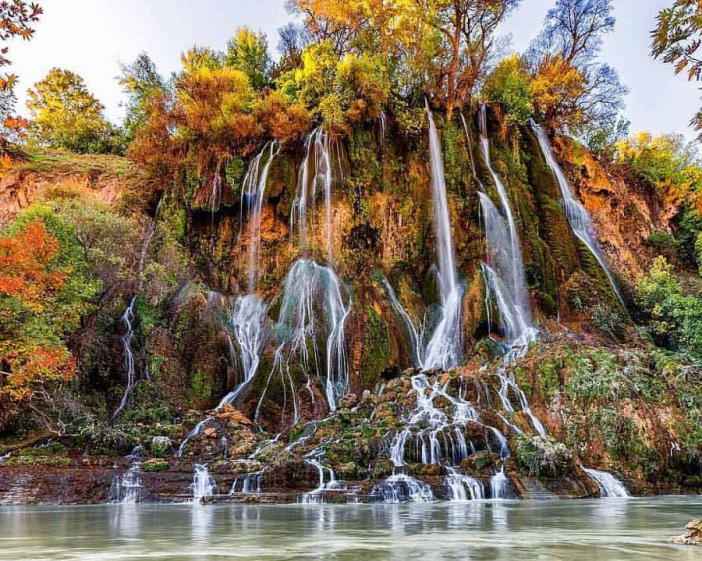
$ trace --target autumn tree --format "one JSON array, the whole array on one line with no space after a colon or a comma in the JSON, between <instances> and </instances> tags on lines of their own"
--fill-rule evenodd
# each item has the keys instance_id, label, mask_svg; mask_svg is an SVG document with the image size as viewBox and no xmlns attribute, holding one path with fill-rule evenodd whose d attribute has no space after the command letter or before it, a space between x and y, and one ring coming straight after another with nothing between
<instances>
[{"instance_id":1,"label":"autumn tree","mask_svg":"<svg viewBox=\"0 0 702 561\"><path fill-rule=\"evenodd\" d=\"M652 35L652 55L674 66L676 74L684 73L690 81L694 80L698 82L702 80L702 59L699 55L699 50L702 43L702 3L697 0L676 0L672 6L659 12L657 20L658 24ZM702 108L691 121L692 126L698 131L702 131Z\"/></svg>"},{"instance_id":2,"label":"autumn tree","mask_svg":"<svg viewBox=\"0 0 702 561\"><path fill-rule=\"evenodd\" d=\"M38 3L28 2L21 0L11 0L0 3L0 40L4 43L16 37L20 37L24 40L30 40L34 34L34 26L39 20L44 11ZM28 124L24 119L15 115L14 111L16 100L14 89L17 82L17 76L12 74L0 75L0 119L2 126L0 133L0 151L6 152L12 135L24 130ZM0 50L0 67L9 66L11 62L7 57L8 47L4 46Z\"/></svg>"},{"instance_id":3,"label":"autumn tree","mask_svg":"<svg viewBox=\"0 0 702 561\"><path fill-rule=\"evenodd\" d=\"M55 148L60 148L81 153L100 153L121 152L123 148L119 132L103 116L104 107L88 90L82 77L70 71L54 68L49 73L46 78L35 84L34 89L28 90L27 106L31 117L30 136L38 144Z\"/></svg>"},{"instance_id":4,"label":"autumn tree","mask_svg":"<svg viewBox=\"0 0 702 561\"><path fill-rule=\"evenodd\" d=\"M379 0L360 0L342 3L337 0L294 0L290 3L301 15L309 33L318 42L329 41L335 53L340 57L348 53L366 52L380 55L394 80L405 79L396 85L396 90L406 92L419 84L435 103L446 108L449 117L453 110L470 102L477 84L484 78L491 56L495 51L497 26L519 4L521 0L398 0L394 2Z\"/></svg>"},{"instance_id":5,"label":"autumn tree","mask_svg":"<svg viewBox=\"0 0 702 561\"><path fill-rule=\"evenodd\" d=\"M260 90L269 84L269 76L272 64L268 50L268 43L265 34L260 32L256 33L245 26L236 31L235 35L228 42L224 60L225 65L245 73L249 79L250 85L256 90Z\"/></svg>"},{"instance_id":6,"label":"autumn tree","mask_svg":"<svg viewBox=\"0 0 702 561\"><path fill-rule=\"evenodd\" d=\"M51 317L57 297L65 286L68 272L57 263L60 247L57 239L48 233L40 219L34 219L21 226L12 234L0 237L0 268L3 272L0 278L0 366L5 379L0 388L0 394L17 401L29 399L38 388L53 382L70 380L75 370L75 362L63 343L51 333Z\"/></svg>"},{"instance_id":7,"label":"autumn tree","mask_svg":"<svg viewBox=\"0 0 702 561\"><path fill-rule=\"evenodd\" d=\"M557 0L555 7L548 12L543 30L530 47L526 57L535 75L534 94L535 108L547 124L575 134L582 134L587 127L596 126L606 121L614 121L623 106L623 98L627 90L620 82L616 71L606 64L598 63L596 59L601 49L603 36L613 30L616 21L613 15L612 0Z\"/></svg>"}]
</instances>

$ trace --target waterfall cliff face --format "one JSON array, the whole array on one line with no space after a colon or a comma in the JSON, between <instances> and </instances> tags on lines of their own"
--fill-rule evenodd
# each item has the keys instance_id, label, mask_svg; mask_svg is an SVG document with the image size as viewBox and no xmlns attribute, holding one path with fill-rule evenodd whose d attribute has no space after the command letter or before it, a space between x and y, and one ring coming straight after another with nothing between
<instances>
[{"instance_id":1,"label":"waterfall cliff face","mask_svg":"<svg viewBox=\"0 0 702 561\"><path fill-rule=\"evenodd\" d=\"M229 339L245 373L229 391L248 414L279 426L334 411L345 394L373 387L378 380L411 367L427 370L458 367L481 337L498 330L508 345L524 348L536 337L535 312L542 321L579 314L568 306L571 277L581 270L574 235L557 229L568 220L564 210L553 211L562 195L556 181L529 166L539 157L526 134L505 140L491 135L493 115L484 107L476 118L454 123L427 110L422 136L404 135L391 114L372 126L361 126L345 139L317 128L298 146L264 145L245 166L239 179L228 179L236 197L223 190L221 208L212 219L208 206L188 217L193 243L208 268L206 275L220 291L241 295L240 307L231 315ZM241 319L246 303L259 311ZM511 393L515 411L525 410ZM263 323L251 330L253 320ZM590 286L599 286L595 276Z\"/></svg>"}]
</instances>

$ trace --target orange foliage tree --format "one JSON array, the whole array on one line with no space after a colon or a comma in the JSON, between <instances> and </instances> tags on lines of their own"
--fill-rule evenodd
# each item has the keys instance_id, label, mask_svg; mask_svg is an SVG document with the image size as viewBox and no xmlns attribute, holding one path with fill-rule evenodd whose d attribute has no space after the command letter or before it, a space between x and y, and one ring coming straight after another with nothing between
<instances>
[{"instance_id":1,"label":"orange foliage tree","mask_svg":"<svg viewBox=\"0 0 702 561\"><path fill-rule=\"evenodd\" d=\"M0 360L3 382L0 386L0 394L17 401L31 398L34 391L54 382L68 381L73 377L76 368L75 361L62 341L48 333L47 316L51 316L59 292L66 282L67 271L56 265L59 248L59 241L48 233L41 220L35 219L13 234L0 238L0 343Z\"/></svg>"}]
</instances>

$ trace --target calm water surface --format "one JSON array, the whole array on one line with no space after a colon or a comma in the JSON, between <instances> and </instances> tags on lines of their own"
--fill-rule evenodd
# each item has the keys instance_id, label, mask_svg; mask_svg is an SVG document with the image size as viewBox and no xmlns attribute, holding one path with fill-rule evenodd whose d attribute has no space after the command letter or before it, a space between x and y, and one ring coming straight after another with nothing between
<instances>
[{"instance_id":1,"label":"calm water surface","mask_svg":"<svg viewBox=\"0 0 702 561\"><path fill-rule=\"evenodd\" d=\"M306 505L272 506L114 505L86 507L0 507L0 559L5 560L200 560L233 559L256 560L322 559L335 560L501 560L560 559L569 561L654 559L671 560L702 560L702 550L666 544L668 536L681 534L686 523L694 517L702 517L702 498L665 497L652 499L485 502L389 505Z\"/></svg>"}]
</instances>

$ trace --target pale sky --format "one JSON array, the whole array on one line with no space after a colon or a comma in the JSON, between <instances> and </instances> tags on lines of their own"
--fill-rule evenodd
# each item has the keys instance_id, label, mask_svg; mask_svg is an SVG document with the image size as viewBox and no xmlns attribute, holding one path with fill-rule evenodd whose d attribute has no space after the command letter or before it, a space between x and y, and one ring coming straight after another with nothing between
<instances>
[{"instance_id":1,"label":"pale sky","mask_svg":"<svg viewBox=\"0 0 702 561\"><path fill-rule=\"evenodd\" d=\"M274 55L277 42L277 30L291 20L280 0L39 0L46 12L37 27L35 38L29 42L15 41L10 44L11 72L20 75L18 110L23 111L26 89L45 76L52 67L57 66L77 72L84 78L89 88L106 106L108 116L114 121L121 119L123 112L119 105L123 98L115 78L119 72L119 62L130 62L142 51L147 51L164 76L178 69L180 52L195 44L223 49L235 28L245 25L265 32L269 38L269 46ZM687 124L700 106L700 94L695 84L673 74L671 67L651 59L649 55L649 31L655 27L655 17L659 10L671 4L673 0L614 0L617 18L616 31L606 37L601 58L619 71L622 80L630 89L625 114L632 122L632 131L649 130L655 133L683 132L691 139L695 136ZM502 33L512 33L514 50L523 51L540 29L547 10L554 5L555 0L523 0L522 5L503 26Z\"/></svg>"}]
</instances>

